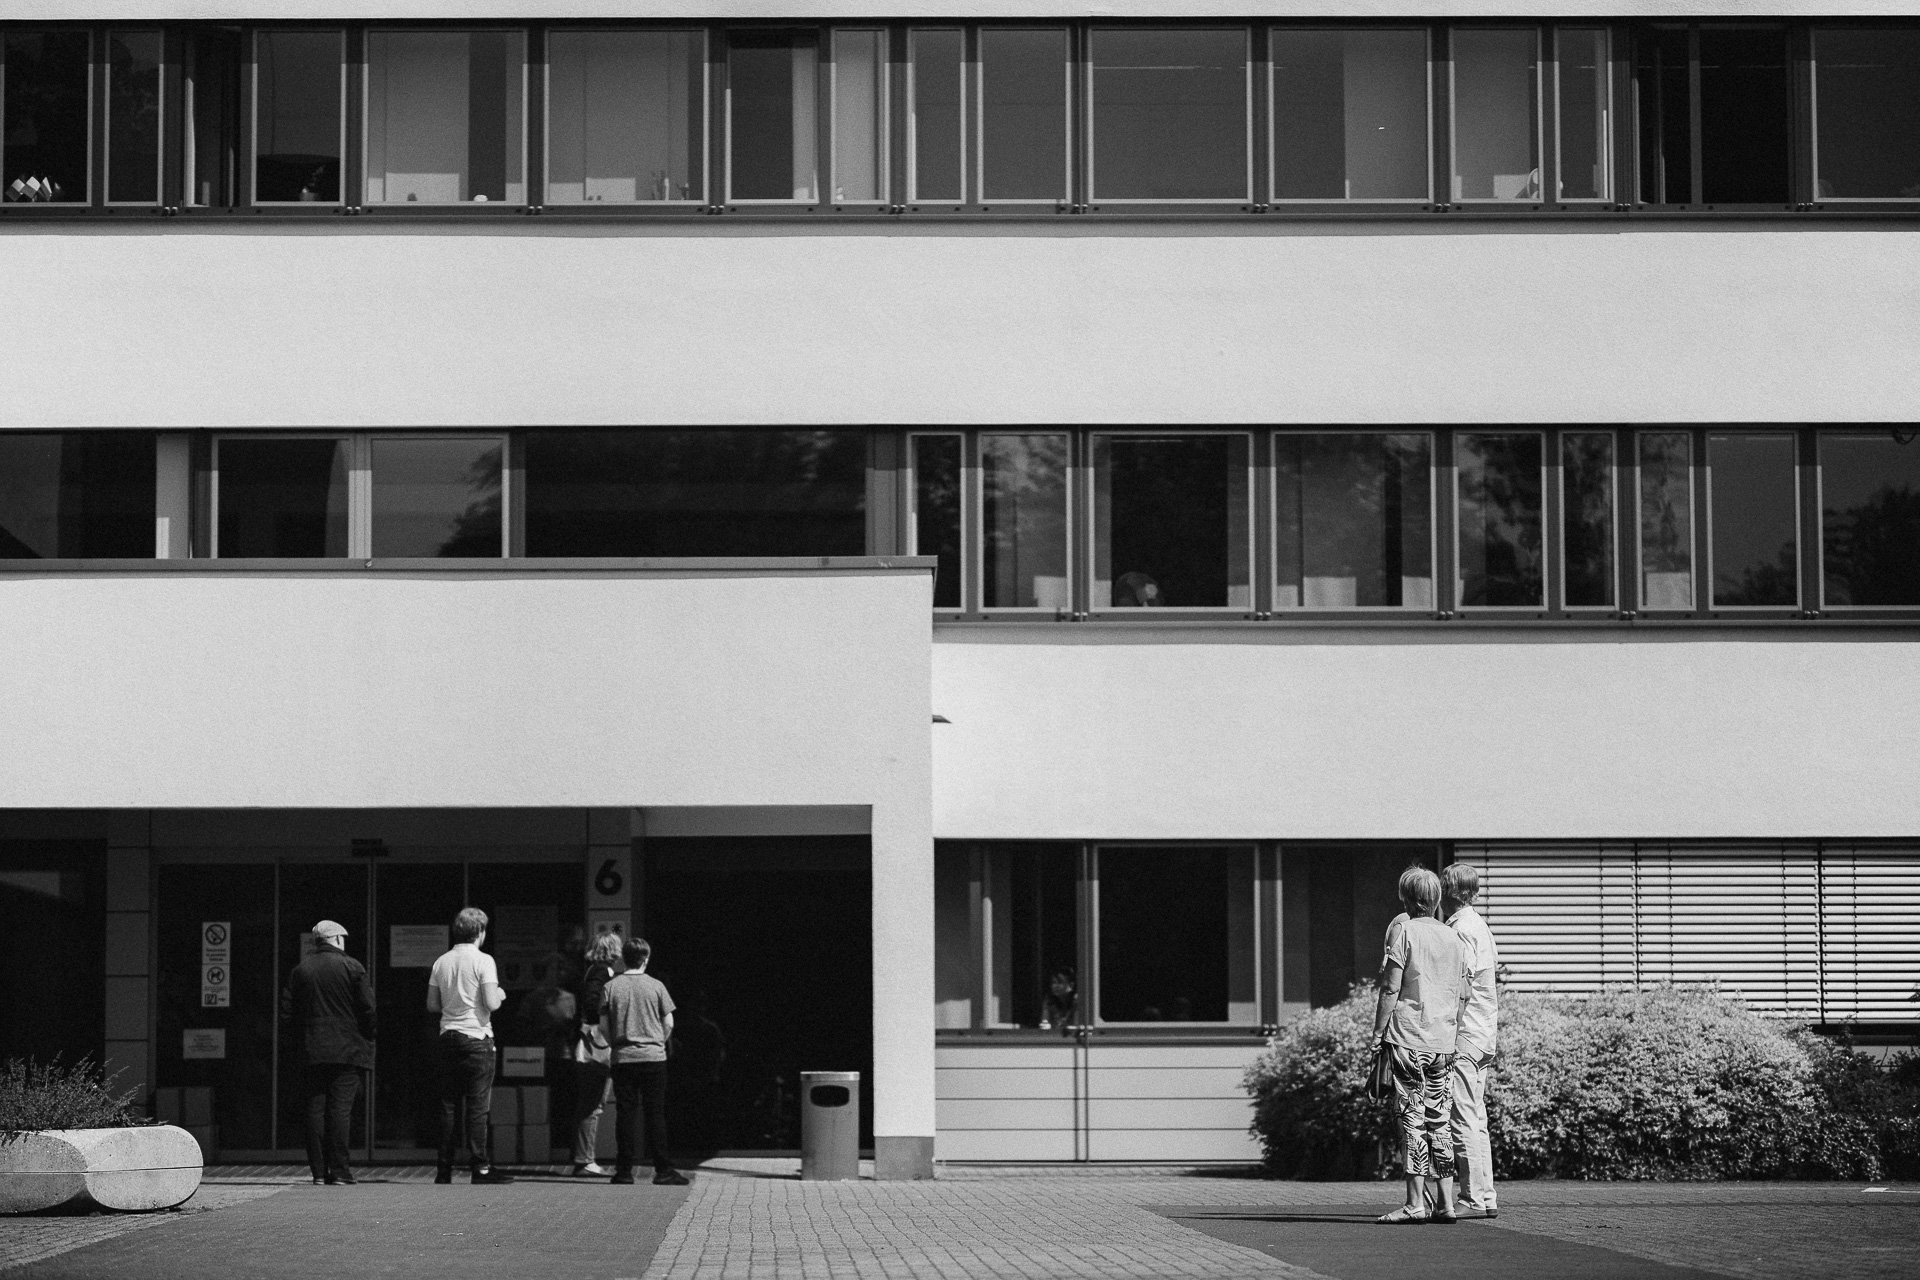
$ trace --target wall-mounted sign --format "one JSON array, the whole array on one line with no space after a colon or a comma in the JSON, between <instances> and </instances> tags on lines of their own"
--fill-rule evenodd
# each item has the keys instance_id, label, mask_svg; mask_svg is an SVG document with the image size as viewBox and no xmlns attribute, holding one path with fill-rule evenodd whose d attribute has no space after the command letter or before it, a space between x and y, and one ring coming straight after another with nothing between
<instances>
[{"instance_id":1,"label":"wall-mounted sign","mask_svg":"<svg viewBox=\"0 0 1920 1280\"><path fill-rule=\"evenodd\" d=\"M183 1032L183 1058L207 1060L226 1058L225 1028L205 1028L200 1029L188 1029Z\"/></svg>"},{"instance_id":2,"label":"wall-mounted sign","mask_svg":"<svg viewBox=\"0 0 1920 1280\"><path fill-rule=\"evenodd\" d=\"M201 933L201 1008L225 1008L231 1006L231 923L223 921L203 922ZM218 1056L225 1057L223 1048Z\"/></svg>"},{"instance_id":3,"label":"wall-mounted sign","mask_svg":"<svg viewBox=\"0 0 1920 1280\"><path fill-rule=\"evenodd\" d=\"M430 968L439 957L449 949L449 926L442 924L397 925L390 925L388 967L393 968Z\"/></svg>"},{"instance_id":4,"label":"wall-mounted sign","mask_svg":"<svg viewBox=\"0 0 1920 1280\"><path fill-rule=\"evenodd\" d=\"M488 947L495 959L502 988L511 991L528 989L556 981L562 956L558 952L558 907L550 904L501 904L494 910L488 933Z\"/></svg>"}]
</instances>

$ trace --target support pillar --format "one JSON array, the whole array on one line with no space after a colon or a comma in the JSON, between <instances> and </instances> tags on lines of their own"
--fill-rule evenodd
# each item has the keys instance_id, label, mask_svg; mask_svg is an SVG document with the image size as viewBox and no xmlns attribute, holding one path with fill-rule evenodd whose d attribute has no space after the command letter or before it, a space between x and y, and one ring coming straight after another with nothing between
<instances>
[{"instance_id":1,"label":"support pillar","mask_svg":"<svg viewBox=\"0 0 1920 1280\"><path fill-rule=\"evenodd\" d=\"M104 1066L115 1093L134 1091L134 1105L143 1108L150 1093L153 1077L151 841L149 811L127 809L110 815L106 881Z\"/></svg>"},{"instance_id":2,"label":"support pillar","mask_svg":"<svg viewBox=\"0 0 1920 1280\"><path fill-rule=\"evenodd\" d=\"M933 1178L935 1114L934 877L930 806L923 804L875 805L871 814L872 872L875 1174L882 1181Z\"/></svg>"}]
</instances>

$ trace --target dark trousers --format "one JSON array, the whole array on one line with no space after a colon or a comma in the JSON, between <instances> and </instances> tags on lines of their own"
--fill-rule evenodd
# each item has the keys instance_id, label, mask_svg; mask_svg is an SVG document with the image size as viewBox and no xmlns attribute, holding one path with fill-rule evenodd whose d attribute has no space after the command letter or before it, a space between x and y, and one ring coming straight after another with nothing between
<instances>
[{"instance_id":1,"label":"dark trousers","mask_svg":"<svg viewBox=\"0 0 1920 1280\"><path fill-rule=\"evenodd\" d=\"M641 1106L645 1106L645 1136L648 1155L657 1174L672 1172L674 1166L668 1150L666 1116L667 1062L614 1063L611 1073L617 1111L616 1139L616 1173L630 1173L634 1166L640 1136Z\"/></svg>"},{"instance_id":2,"label":"dark trousers","mask_svg":"<svg viewBox=\"0 0 1920 1280\"><path fill-rule=\"evenodd\" d=\"M304 1069L306 1096L306 1147L312 1176L316 1178L335 1177L349 1172L348 1141L354 1104L361 1088L360 1069L349 1064L308 1064Z\"/></svg>"},{"instance_id":3,"label":"dark trousers","mask_svg":"<svg viewBox=\"0 0 1920 1280\"><path fill-rule=\"evenodd\" d=\"M474 1173L489 1168L488 1127L491 1089L495 1070L494 1043L490 1038L474 1038L452 1030L442 1032L438 1043L442 1121L442 1137L438 1160L441 1170L452 1169L459 1144L459 1113L464 1103L468 1166Z\"/></svg>"}]
</instances>

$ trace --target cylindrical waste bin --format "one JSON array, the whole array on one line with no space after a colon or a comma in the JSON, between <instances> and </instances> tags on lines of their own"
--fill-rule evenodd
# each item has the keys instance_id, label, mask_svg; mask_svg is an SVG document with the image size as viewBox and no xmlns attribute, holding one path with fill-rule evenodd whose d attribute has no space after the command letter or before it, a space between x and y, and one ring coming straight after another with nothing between
<instances>
[{"instance_id":1,"label":"cylindrical waste bin","mask_svg":"<svg viewBox=\"0 0 1920 1280\"><path fill-rule=\"evenodd\" d=\"M859 1177L859 1072L801 1072L801 1180L853 1180Z\"/></svg>"}]
</instances>

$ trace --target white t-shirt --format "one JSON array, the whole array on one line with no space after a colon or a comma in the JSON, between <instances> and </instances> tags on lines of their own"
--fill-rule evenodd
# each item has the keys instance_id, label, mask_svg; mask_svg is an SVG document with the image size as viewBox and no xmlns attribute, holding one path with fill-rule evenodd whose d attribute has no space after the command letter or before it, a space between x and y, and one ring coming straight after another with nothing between
<instances>
[{"instance_id":1,"label":"white t-shirt","mask_svg":"<svg viewBox=\"0 0 1920 1280\"><path fill-rule=\"evenodd\" d=\"M1495 1052L1497 1012L1495 977L1498 960L1496 944L1484 920L1471 906L1464 905L1447 921L1461 939L1470 975L1467 1000L1459 1015L1458 1034L1459 1049L1479 1057L1490 1056Z\"/></svg>"},{"instance_id":2,"label":"white t-shirt","mask_svg":"<svg viewBox=\"0 0 1920 1280\"><path fill-rule=\"evenodd\" d=\"M492 1038L491 1013L482 994L485 985L498 985L496 965L492 957L480 951L474 944L462 942L455 945L435 961L430 974L430 987L438 994L440 1006L440 1031L454 1030L474 1038Z\"/></svg>"}]
</instances>

